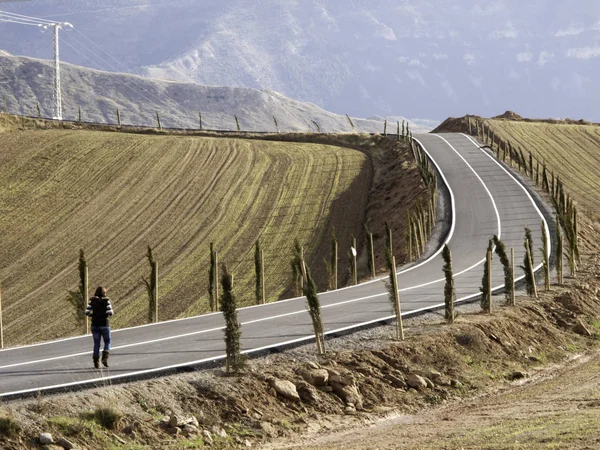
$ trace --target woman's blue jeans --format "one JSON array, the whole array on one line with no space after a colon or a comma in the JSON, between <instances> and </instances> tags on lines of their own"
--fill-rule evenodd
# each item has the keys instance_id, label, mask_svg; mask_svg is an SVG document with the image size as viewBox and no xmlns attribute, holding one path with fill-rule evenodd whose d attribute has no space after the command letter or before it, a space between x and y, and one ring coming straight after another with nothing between
<instances>
[{"instance_id":1,"label":"woman's blue jeans","mask_svg":"<svg viewBox=\"0 0 600 450\"><path fill-rule=\"evenodd\" d=\"M104 342L104 351L110 351L111 337L110 327L106 326L104 327L100 327L92 326L91 329L92 334L94 343L93 353L93 357L99 357L100 352L101 338Z\"/></svg>"}]
</instances>

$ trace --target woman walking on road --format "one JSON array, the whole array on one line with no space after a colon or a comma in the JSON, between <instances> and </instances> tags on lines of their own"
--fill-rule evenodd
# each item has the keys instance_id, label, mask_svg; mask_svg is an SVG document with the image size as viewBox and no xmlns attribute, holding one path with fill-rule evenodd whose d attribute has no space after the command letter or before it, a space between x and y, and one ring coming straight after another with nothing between
<instances>
[{"instance_id":1,"label":"woman walking on road","mask_svg":"<svg viewBox=\"0 0 600 450\"><path fill-rule=\"evenodd\" d=\"M109 323L109 317L113 315L111 303L108 297L106 297L107 289L100 285L96 290L94 296L90 298L85 312L86 316L92 316L91 330L94 342L93 355L94 368L99 368L101 338L104 342L104 349L102 353L102 364L107 368L110 350L111 339L111 335Z\"/></svg>"}]
</instances>

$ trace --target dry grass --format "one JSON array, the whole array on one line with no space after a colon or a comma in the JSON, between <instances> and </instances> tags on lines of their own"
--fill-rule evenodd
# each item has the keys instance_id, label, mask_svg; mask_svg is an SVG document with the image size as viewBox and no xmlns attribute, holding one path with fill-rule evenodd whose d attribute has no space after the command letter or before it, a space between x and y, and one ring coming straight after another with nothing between
<instances>
[{"instance_id":1,"label":"dry grass","mask_svg":"<svg viewBox=\"0 0 600 450\"><path fill-rule=\"evenodd\" d=\"M501 120L486 120L485 124L490 126L493 131L504 140L533 153L534 157L541 161L545 161L549 170L560 176L568 190L583 207L587 213L597 220L599 216L597 206L600 202L600 126L592 125L587 125Z\"/></svg>"},{"instance_id":2,"label":"dry grass","mask_svg":"<svg viewBox=\"0 0 600 450\"><path fill-rule=\"evenodd\" d=\"M182 136L144 135L87 131L23 129L20 119L0 120L0 208L0 271L2 283L6 343L12 345L74 334L75 328L66 293L77 285L76 261L79 249L84 247L90 266L90 287L106 283L117 311L113 324L118 327L144 323L148 313L141 277L146 273L145 246L153 245L159 264L160 319L165 320L207 311L208 243L214 242L222 262L226 262L235 276L235 287L242 304L253 303L253 244L258 237L264 243L267 298L272 301L280 297L290 279L287 249L295 236L308 247L308 259L319 265L323 261L317 249L333 224L342 236L360 232L370 181L369 157L358 151L320 144Z\"/></svg>"}]
</instances>

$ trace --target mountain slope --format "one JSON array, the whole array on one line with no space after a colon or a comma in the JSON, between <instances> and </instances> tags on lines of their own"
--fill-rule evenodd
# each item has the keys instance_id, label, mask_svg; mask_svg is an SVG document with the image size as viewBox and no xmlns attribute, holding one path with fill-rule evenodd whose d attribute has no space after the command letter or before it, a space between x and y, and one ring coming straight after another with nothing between
<instances>
[{"instance_id":1,"label":"mountain slope","mask_svg":"<svg viewBox=\"0 0 600 450\"><path fill-rule=\"evenodd\" d=\"M262 1L224 0L217 3L204 0L109 0L99 4L90 0L38 0L3 4L3 8L18 13L70 21L77 30L63 33L62 53L66 61L105 70L130 71L184 81L274 90L293 98L314 103L330 111L362 117L399 114L436 119L472 112L488 116L498 111L513 108L530 117L572 117L600 121L594 85L600 59L600 4L593 0L579 0L575 9L569 2L501 0L491 2L432 0L352 0ZM13 54L50 58L52 54L51 37L30 27L2 24L3 48ZM103 50L116 58L122 65L109 57Z\"/></svg>"},{"instance_id":2,"label":"mountain slope","mask_svg":"<svg viewBox=\"0 0 600 450\"><path fill-rule=\"evenodd\" d=\"M276 131L275 118L280 131L315 131L319 128L325 132L353 131L351 125L346 117L327 112L310 103L302 103L285 97L273 91L259 91L254 89L204 86L191 83L180 83L149 79L133 75L104 72L61 63L63 110L63 119L76 120L81 107L83 120L102 123L117 123L116 108L120 110L122 124L157 126L156 113L159 112L162 125L166 127L178 127L198 129L200 125L199 111L202 113L202 122L205 129L236 130L235 115L243 131ZM21 57L0 56L1 75L4 82L0 84L0 96L6 99L9 113L38 116L36 101L40 103L42 117L53 117L52 87L53 67L52 62ZM371 132L383 132L384 123L382 118L375 120L353 119L353 123L358 131ZM425 131L429 128L411 124L413 132ZM390 123L389 132L396 133L396 123Z\"/></svg>"}]
</instances>

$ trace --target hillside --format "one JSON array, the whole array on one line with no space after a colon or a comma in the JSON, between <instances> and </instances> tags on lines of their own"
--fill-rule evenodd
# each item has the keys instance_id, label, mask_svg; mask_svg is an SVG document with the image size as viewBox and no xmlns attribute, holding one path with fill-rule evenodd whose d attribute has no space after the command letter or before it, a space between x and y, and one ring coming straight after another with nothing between
<instances>
[{"instance_id":1,"label":"hillside","mask_svg":"<svg viewBox=\"0 0 600 450\"><path fill-rule=\"evenodd\" d=\"M535 160L546 163L549 173L553 172L563 180L566 189L592 218L596 220L600 217L598 206L600 202L600 125L580 121L576 122L571 120L560 121L548 119L542 120L524 119L512 112L508 111L501 116L491 119L476 119L482 124L491 129L495 135L505 142L510 142L513 147L522 149L527 156L530 151ZM434 132L452 131L469 132L465 117L457 119L449 119L436 128Z\"/></svg>"},{"instance_id":2,"label":"hillside","mask_svg":"<svg viewBox=\"0 0 600 450\"><path fill-rule=\"evenodd\" d=\"M406 209L415 205L424 189L414 163L399 165L391 149L396 145L394 140L352 137L330 142L360 148L362 138L367 152L321 143L284 142L230 138L116 133L95 130L43 129L43 122L0 116L0 236L0 277L2 281L5 336L7 346L74 334L75 326L66 291L75 290L78 282L76 263L80 247L85 250L90 267L90 285L107 284L117 312L112 325L118 328L147 322L147 297L140 279L150 271L145 256L148 244L153 248L160 270L160 319L165 320L208 311L207 290L209 243L213 242L221 260L235 274L235 286L240 306L254 304L254 242L259 238L264 248L267 299L274 302L290 289L291 278L289 263L294 237L304 244L320 290L327 290L323 259L328 253L329 229L335 227L340 247L340 284L346 279L347 263L345 253L351 244L351 235L357 236L362 255L363 225L367 219L374 233L384 229L380 211L389 204L382 197L396 191L395 213L387 216L396 233L402 235ZM398 239L397 260L404 261L403 240ZM383 239L376 238L377 252L382 254ZM302 139L300 135L287 135L290 140ZM401 158L409 158L406 148Z\"/></svg>"},{"instance_id":3,"label":"hillside","mask_svg":"<svg viewBox=\"0 0 600 450\"><path fill-rule=\"evenodd\" d=\"M67 120L78 120L80 107L83 121L112 124L117 124L117 111L119 107L122 125L157 126L156 113L159 112L162 126L199 129L201 112L203 129L224 130L237 130L235 116L237 116L242 130L276 132L278 127L280 131L301 131L348 132L353 130L346 116L330 113L312 104L295 101L273 91L217 86L205 86L187 82L172 82L141 77L134 75L99 71L62 63L61 70L63 105L63 118ZM22 57L3 56L0 52L0 97L6 100L8 113L38 117L37 103L39 102L42 117L53 117L53 62ZM357 131L382 133L384 129L384 118L374 120L352 119ZM414 132L426 131L430 129L410 123ZM398 117L389 126L389 133L396 133L396 120L404 120Z\"/></svg>"},{"instance_id":4,"label":"hillside","mask_svg":"<svg viewBox=\"0 0 600 450\"><path fill-rule=\"evenodd\" d=\"M595 76L598 70L600 4L595 0L578 0L576 9L568 2L501 0L494 1L384 0L307 0L301 2L224 0L217 2L202 0L107 0L101 3L91 0L41 0L35 1L2 3L2 9L21 14L71 22L76 30L62 34L64 61L103 70L131 72L189 82L273 90L298 100L311 102L327 110L360 117L399 114L438 120L470 110L486 116L507 105L529 116L571 117L600 120L596 98L588 93L595 92ZM3 23L0 27L3 48L12 54L48 59L52 58L52 37L32 28Z\"/></svg>"},{"instance_id":5,"label":"hillside","mask_svg":"<svg viewBox=\"0 0 600 450\"><path fill-rule=\"evenodd\" d=\"M506 140L533 153L534 157L546 162L548 169L561 176L567 189L593 218L600 218L598 207L600 203L600 126L560 123L526 122L497 119L486 121L497 135Z\"/></svg>"}]
</instances>

